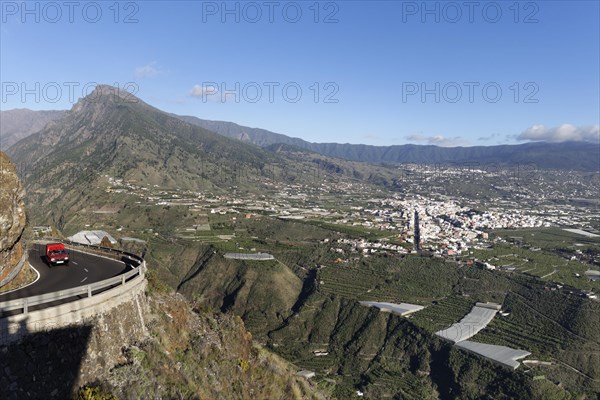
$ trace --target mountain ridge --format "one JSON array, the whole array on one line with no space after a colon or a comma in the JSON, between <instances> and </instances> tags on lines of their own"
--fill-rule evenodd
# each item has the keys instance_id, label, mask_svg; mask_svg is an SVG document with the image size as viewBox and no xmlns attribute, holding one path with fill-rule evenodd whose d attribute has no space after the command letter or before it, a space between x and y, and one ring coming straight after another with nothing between
<instances>
[{"instance_id":1,"label":"mountain ridge","mask_svg":"<svg viewBox=\"0 0 600 400\"><path fill-rule=\"evenodd\" d=\"M61 118L67 112L62 110L42 110L36 111L23 108L22 109L0 110L0 150L6 150L20 140L40 130L50 122Z\"/></svg>"},{"instance_id":2,"label":"mountain ridge","mask_svg":"<svg viewBox=\"0 0 600 400\"><path fill-rule=\"evenodd\" d=\"M144 109L163 113L162 119L170 117L232 139L264 148L269 151L281 144L289 145L330 157L352 161L394 165L405 164L446 165L467 164L471 167L484 166L513 166L526 165L544 169L555 169L593 171L600 171L600 144L581 142L531 142L520 144L492 145L494 146L442 147L431 145L408 144L385 146L329 142L323 143L315 143L258 128L253 128L226 121L205 120L192 116L183 116L165 112L144 102L125 91L114 92L115 88L107 85L98 85L97 89L90 95L93 103L101 103L111 96L124 108L134 102ZM14 146L18 140L36 133L29 129L17 127L18 134L13 134L9 137L3 132L3 143L8 143ZM59 111L46 121L44 126L50 125L82 106L80 101L69 111ZM3 125L20 125L11 120L10 113L17 110L2 111ZM39 113L49 113L46 111L31 111L32 115ZM105 91L105 96L96 94Z\"/></svg>"},{"instance_id":3,"label":"mountain ridge","mask_svg":"<svg viewBox=\"0 0 600 400\"><path fill-rule=\"evenodd\" d=\"M109 86L99 86L89 96L79 101L60 119L49 123L44 129L21 140L8 150L8 154L14 159L27 186L29 200L36 204L61 205L59 217L90 205L91 200L85 200L80 193L99 199L101 194L93 192L102 176L110 176L149 187L158 187L196 192L228 193L232 191L262 193L282 183L311 184L315 181L335 187L337 183L350 181L389 187L394 185L394 169L349 161L331 159L316 153L307 158L304 152L278 149L269 149L231 139L176 118L126 93Z\"/></svg>"},{"instance_id":4,"label":"mountain ridge","mask_svg":"<svg viewBox=\"0 0 600 400\"><path fill-rule=\"evenodd\" d=\"M231 169L242 165L248 168L261 169L265 163L273 160L273 154L259 148L251 147L172 117L134 97L129 97L109 86L100 86L86 98L82 99L61 119L48 124L45 128L13 145L8 152L26 168L38 166L42 160L56 168L62 163L78 170L90 167L98 172L103 171L102 167L119 161L121 171L111 171L135 174L135 166L139 166L149 180L166 179L175 179L175 172L169 176L158 172L165 172L169 163L180 164L173 170L190 175L181 187L197 187L202 185L194 185L195 177L190 174L201 175L205 165ZM238 165L227 161L235 155Z\"/></svg>"},{"instance_id":5,"label":"mountain ridge","mask_svg":"<svg viewBox=\"0 0 600 400\"><path fill-rule=\"evenodd\" d=\"M316 152L327 156L360 162L397 164L408 163L424 164L449 163L498 164L502 165L533 164L541 168L552 169L569 169L591 171L600 170L600 144L581 142L531 142L527 143L486 146L469 146L443 147L432 145L405 144L401 145L381 146L362 144L338 143L315 143L258 128L247 127L230 122L205 120L191 116L177 116L178 118L216 132L225 136L252 143L264 147L281 143L292 145Z\"/></svg>"}]
</instances>

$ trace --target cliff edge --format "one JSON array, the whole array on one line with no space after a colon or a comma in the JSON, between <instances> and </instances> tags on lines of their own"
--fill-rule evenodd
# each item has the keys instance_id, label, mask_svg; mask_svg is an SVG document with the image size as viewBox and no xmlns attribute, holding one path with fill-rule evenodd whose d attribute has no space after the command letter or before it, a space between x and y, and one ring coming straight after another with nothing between
<instances>
[{"instance_id":1,"label":"cliff edge","mask_svg":"<svg viewBox=\"0 0 600 400\"><path fill-rule=\"evenodd\" d=\"M25 191L17 175L16 168L5 153L0 151L0 288L13 279L22 265L20 263L24 253L24 248L22 240L22 235L26 225L26 217L24 200Z\"/></svg>"}]
</instances>

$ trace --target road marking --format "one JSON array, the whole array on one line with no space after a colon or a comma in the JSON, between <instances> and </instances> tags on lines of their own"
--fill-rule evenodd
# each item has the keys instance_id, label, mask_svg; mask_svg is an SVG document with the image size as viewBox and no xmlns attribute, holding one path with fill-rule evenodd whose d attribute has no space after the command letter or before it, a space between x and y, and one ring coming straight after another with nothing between
<instances>
[{"instance_id":1,"label":"road marking","mask_svg":"<svg viewBox=\"0 0 600 400\"><path fill-rule=\"evenodd\" d=\"M84 267L85 272L89 272L87 268Z\"/></svg>"},{"instance_id":2,"label":"road marking","mask_svg":"<svg viewBox=\"0 0 600 400\"><path fill-rule=\"evenodd\" d=\"M80 282L82 283L88 279L88 277L86 277Z\"/></svg>"},{"instance_id":3,"label":"road marking","mask_svg":"<svg viewBox=\"0 0 600 400\"><path fill-rule=\"evenodd\" d=\"M37 275L37 278L32 282L22 287L8 291L0 293L0 296L6 295L6 294L18 291L24 289L29 286L33 285L35 283L39 280L41 276L38 270L28 261L28 263L31 269L33 269Z\"/></svg>"},{"instance_id":4,"label":"road marking","mask_svg":"<svg viewBox=\"0 0 600 400\"><path fill-rule=\"evenodd\" d=\"M79 264L77 262L71 261L72 264L77 265Z\"/></svg>"}]
</instances>

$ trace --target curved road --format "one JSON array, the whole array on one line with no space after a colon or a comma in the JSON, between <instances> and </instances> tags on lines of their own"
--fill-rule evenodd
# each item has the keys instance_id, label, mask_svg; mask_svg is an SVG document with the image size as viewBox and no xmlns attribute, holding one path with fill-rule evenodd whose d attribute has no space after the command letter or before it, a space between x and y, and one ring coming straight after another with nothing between
<instances>
[{"instance_id":1,"label":"curved road","mask_svg":"<svg viewBox=\"0 0 600 400\"><path fill-rule=\"evenodd\" d=\"M130 266L121 261L93 255L74 250L69 250L70 256L70 261L69 265L48 266L44 257L45 245L35 244L29 252L29 263L40 273L40 278L34 283L24 288L0 295L0 302L8 301L33 296L49 293L81 286L117 276L131 270Z\"/></svg>"}]
</instances>

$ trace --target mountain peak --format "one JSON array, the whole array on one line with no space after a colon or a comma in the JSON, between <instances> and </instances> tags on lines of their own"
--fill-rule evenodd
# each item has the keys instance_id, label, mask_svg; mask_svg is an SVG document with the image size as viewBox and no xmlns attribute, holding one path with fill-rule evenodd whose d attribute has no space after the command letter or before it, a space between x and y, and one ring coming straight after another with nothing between
<instances>
[{"instance_id":1,"label":"mountain peak","mask_svg":"<svg viewBox=\"0 0 600 400\"><path fill-rule=\"evenodd\" d=\"M126 98L133 98L138 99L125 88L121 88L114 86L106 84L98 84L95 88L86 98L91 97L111 96L115 97Z\"/></svg>"},{"instance_id":2,"label":"mountain peak","mask_svg":"<svg viewBox=\"0 0 600 400\"><path fill-rule=\"evenodd\" d=\"M82 98L73 106L72 111L81 111L86 106L92 104L110 105L111 104L146 104L125 88L121 88L105 84L98 84L89 94Z\"/></svg>"}]
</instances>

